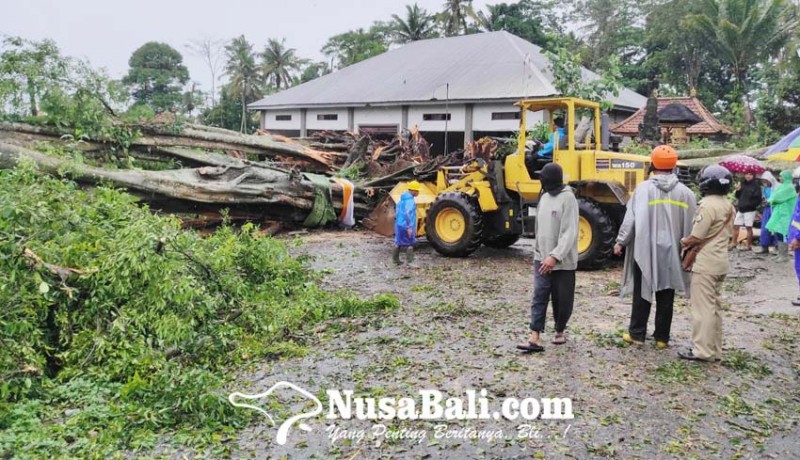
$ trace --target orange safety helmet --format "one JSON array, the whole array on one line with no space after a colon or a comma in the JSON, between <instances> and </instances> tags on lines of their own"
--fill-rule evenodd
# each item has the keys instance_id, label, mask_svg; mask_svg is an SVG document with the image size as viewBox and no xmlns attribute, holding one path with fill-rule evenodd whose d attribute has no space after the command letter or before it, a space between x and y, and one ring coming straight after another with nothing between
<instances>
[{"instance_id":1,"label":"orange safety helmet","mask_svg":"<svg viewBox=\"0 0 800 460\"><path fill-rule=\"evenodd\" d=\"M660 145L655 147L650 156L653 168L657 170L664 170L666 171L674 169L677 163L678 157L677 151L672 147L668 145Z\"/></svg>"}]
</instances>

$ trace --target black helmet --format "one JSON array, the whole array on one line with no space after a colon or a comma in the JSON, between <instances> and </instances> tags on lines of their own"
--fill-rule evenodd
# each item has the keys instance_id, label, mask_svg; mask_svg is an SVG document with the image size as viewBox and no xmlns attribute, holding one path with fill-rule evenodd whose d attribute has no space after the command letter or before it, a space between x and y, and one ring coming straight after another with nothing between
<instances>
[{"instance_id":1,"label":"black helmet","mask_svg":"<svg viewBox=\"0 0 800 460\"><path fill-rule=\"evenodd\" d=\"M727 195L731 189L732 179L732 175L729 170L722 166L718 165L709 165L702 169L698 176L699 188L702 196L711 195Z\"/></svg>"}]
</instances>

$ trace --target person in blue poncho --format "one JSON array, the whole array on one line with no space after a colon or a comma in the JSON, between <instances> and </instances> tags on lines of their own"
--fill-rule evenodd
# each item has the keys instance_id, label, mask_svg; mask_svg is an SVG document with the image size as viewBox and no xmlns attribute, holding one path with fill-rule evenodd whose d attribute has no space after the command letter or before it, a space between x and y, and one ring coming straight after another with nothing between
<instances>
[{"instance_id":1,"label":"person in blue poncho","mask_svg":"<svg viewBox=\"0 0 800 460\"><path fill-rule=\"evenodd\" d=\"M414 198L419 195L421 184L417 181L411 181L407 187L407 191L402 194L399 201L396 206L395 231L395 248L393 252L393 260L395 264L401 265L400 256L401 251L405 251L407 260L409 264L413 263L413 246L416 242L417 224L417 208Z\"/></svg>"},{"instance_id":2,"label":"person in blue poncho","mask_svg":"<svg viewBox=\"0 0 800 460\"><path fill-rule=\"evenodd\" d=\"M554 132L550 134L549 140L537 153L538 156L544 158L552 158L555 147L564 136L566 136L565 127L565 122L563 118L557 116L553 122L556 128Z\"/></svg>"},{"instance_id":3,"label":"person in blue poncho","mask_svg":"<svg viewBox=\"0 0 800 460\"><path fill-rule=\"evenodd\" d=\"M788 231L788 235L789 249L794 252L794 263L796 275L800 285L800 200L798 200L795 206L794 211ZM800 192L800 166L794 170L792 175L794 184L796 191ZM800 306L800 295L799 297L791 303L795 306Z\"/></svg>"}]
</instances>

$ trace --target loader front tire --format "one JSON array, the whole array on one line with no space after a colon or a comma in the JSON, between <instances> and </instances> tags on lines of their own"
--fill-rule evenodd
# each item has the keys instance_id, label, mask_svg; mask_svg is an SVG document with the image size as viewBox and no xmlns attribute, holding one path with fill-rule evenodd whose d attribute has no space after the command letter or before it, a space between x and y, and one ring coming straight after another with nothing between
<instances>
[{"instance_id":1,"label":"loader front tire","mask_svg":"<svg viewBox=\"0 0 800 460\"><path fill-rule=\"evenodd\" d=\"M611 256L613 252L613 248L617 233L615 226L611 218L595 200L581 197L578 201L579 208L578 263L578 270L589 270L602 268Z\"/></svg>"},{"instance_id":2,"label":"loader front tire","mask_svg":"<svg viewBox=\"0 0 800 460\"><path fill-rule=\"evenodd\" d=\"M476 203L469 195L459 192L447 192L438 196L434 201L426 214L425 227L427 239L436 251L447 257L466 257L480 247L482 240L482 216Z\"/></svg>"}]
</instances>

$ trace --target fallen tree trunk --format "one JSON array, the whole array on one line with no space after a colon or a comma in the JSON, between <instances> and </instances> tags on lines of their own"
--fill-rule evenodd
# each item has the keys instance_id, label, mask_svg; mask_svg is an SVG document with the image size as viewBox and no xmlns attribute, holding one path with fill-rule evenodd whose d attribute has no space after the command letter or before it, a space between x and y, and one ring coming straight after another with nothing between
<instances>
[{"instance_id":1,"label":"fallen tree trunk","mask_svg":"<svg viewBox=\"0 0 800 460\"><path fill-rule=\"evenodd\" d=\"M222 151L234 151L266 157L285 156L305 161L312 165L315 171L327 172L335 169L346 160L346 154L337 152L328 152L312 149L297 143L277 141L268 136L257 136L235 133L218 128L206 127L199 129L193 125L171 133L167 125L155 124L129 125L133 129L137 129L144 134L131 140L130 147L162 149L167 148L195 148ZM59 138L73 133L53 127L36 126L27 124L3 122L0 126L0 131L12 133L19 137L20 133L40 138ZM92 139L90 144L101 144L114 142L114 139Z\"/></svg>"},{"instance_id":2,"label":"fallen tree trunk","mask_svg":"<svg viewBox=\"0 0 800 460\"><path fill-rule=\"evenodd\" d=\"M0 143L0 170L16 167L23 160L33 161L42 172L58 176L64 174L75 181L92 184L109 181L132 192L161 210L161 205L172 210L181 209L185 211L216 210L227 208L258 213L265 220L274 220L295 223L306 223L310 214L325 211L325 215L336 217L341 213L343 191L341 185L323 176L284 170L254 163L232 160L230 164L223 166L207 166L199 168L158 171L130 170L111 170L84 165L62 158L50 156L7 143ZM354 210L357 218L363 217L369 210L364 193L356 189ZM327 218L321 224L328 223L331 219Z\"/></svg>"},{"instance_id":3,"label":"fallen tree trunk","mask_svg":"<svg viewBox=\"0 0 800 460\"><path fill-rule=\"evenodd\" d=\"M738 154L759 158L767 149L765 148L750 150L742 150L722 148L714 148L710 149L678 150L678 155L680 160L700 159L722 157L729 155Z\"/></svg>"}]
</instances>

